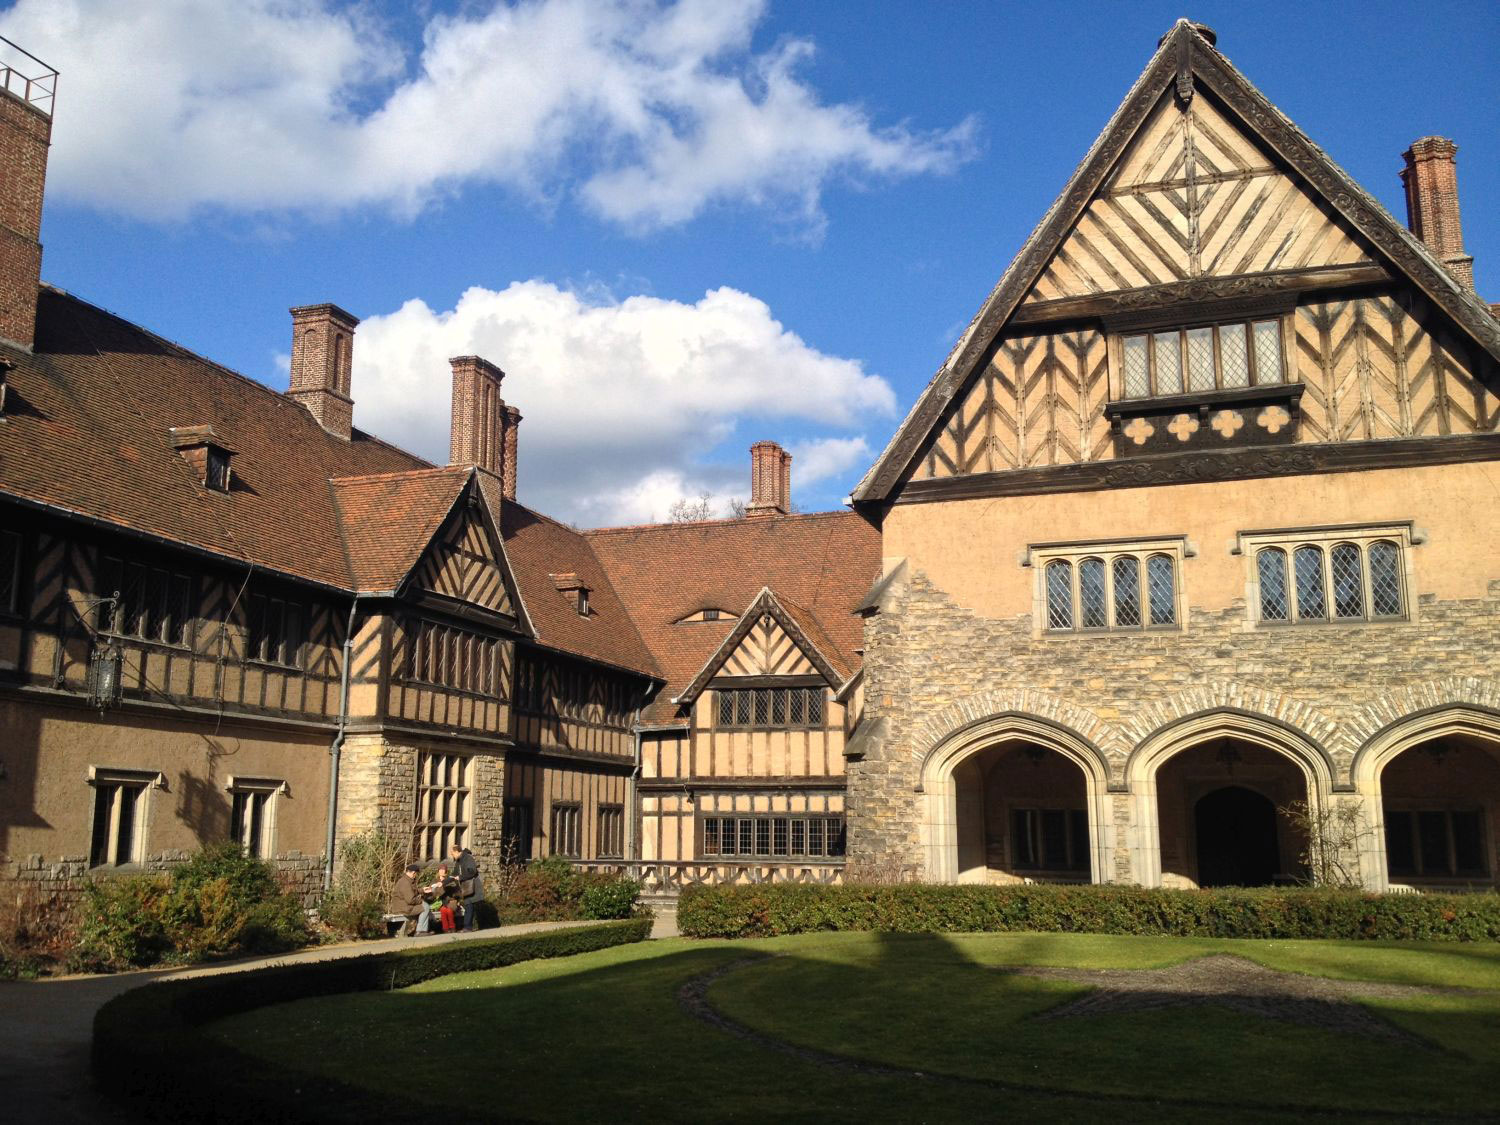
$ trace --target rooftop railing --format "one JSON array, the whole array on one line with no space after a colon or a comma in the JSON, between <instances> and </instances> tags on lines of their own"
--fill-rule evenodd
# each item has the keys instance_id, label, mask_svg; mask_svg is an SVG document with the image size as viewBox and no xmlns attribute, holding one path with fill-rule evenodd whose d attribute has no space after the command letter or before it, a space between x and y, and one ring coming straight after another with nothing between
<instances>
[{"instance_id":1,"label":"rooftop railing","mask_svg":"<svg viewBox=\"0 0 1500 1125\"><path fill-rule=\"evenodd\" d=\"M0 88L50 117L55 97L58 72L8 39L0 37Z\"/></svg>"}]
</instances>

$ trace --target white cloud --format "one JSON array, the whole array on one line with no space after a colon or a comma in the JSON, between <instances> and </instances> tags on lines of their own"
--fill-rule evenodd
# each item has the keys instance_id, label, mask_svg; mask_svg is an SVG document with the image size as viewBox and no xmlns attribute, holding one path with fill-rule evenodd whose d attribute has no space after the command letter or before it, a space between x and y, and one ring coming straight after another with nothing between
<instances>
[{"instance_id":1,"label":"white cloud","mask_svg":"<svg viewBox=\"0 0 1500 1125\"><path fill-rule=\"evenodd\" d=\"M175 219L206 206L249 212L384 205L409 215L469 182L496 182L538 200L572 193L601 217L638 231L685 222L714 204L775 205L815 232L823 188L835 177L901 176L949 170L972 154L974 122L925 133L901 124L877 126L858 105L824 103L803 75L812 44L794 39L757 54L750 39L765 11L760 0L534 0L435 16L425 24L421 48L408 54L364 3L336 7L327 0L158 0L138 5L109 0L21 0L7 15L6 35L62 71L50 174L53 191L86 204L149 219Z\"/></svg>"},{"instance_id":2,"label":"white cloud","mask_svg":"<svg viewBox=\"0 0 1500 1125\"><path fill-rule=\"evenodd\" d=\"M793 479L803 485L847 475L857 467L862 469L873 457L871 447L863 435L850 437L828 437L792 444L790 451L793 455Z\"/></svg>"},{"instance_id":3,"label":"white cloud","mask_svg":"<svg viewBox=\"0 0 1500 1125\"><path fill-rule=\"evenodd\" d=\"M710 491L722 512L729 496L743 496L748 478L748 453L733 467L706 463L704 458L744 421L755 423L755 436L774 436L778 428L849 431L896 411L895 395L886 380L865 372L860 362L821 353L776 321L766 303L732 288L715 289L693 304L645 296L606 302L533 279L497 291L472 287L452 310L436 311L417 300L362 321L356 338L354 381L356 425L443 463L447 456L451 389L450 356L478 353L505 369L504 398L521 409L519 490L522 500L560 518L593 525L665 518L672 501ZM794 487L852 470L869 449L862 437L815 436L794 450Z\"/></svg>"}]
</instances>

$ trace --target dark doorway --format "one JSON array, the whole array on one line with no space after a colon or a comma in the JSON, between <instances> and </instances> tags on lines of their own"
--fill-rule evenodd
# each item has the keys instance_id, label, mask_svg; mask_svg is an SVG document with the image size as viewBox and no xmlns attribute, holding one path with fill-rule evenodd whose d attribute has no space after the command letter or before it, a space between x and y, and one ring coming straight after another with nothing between
<instances>
[{"instance_id":1,"label":"dark doorway","mask_svg":"<svg viewBox=\"0 0 1500 1125\"><path fill-rule=\"evenodd\" d=\"M1198 800L1195 811L1199 885L1204 887L1221 886L1258 886L1271 884L1280 869L1275 806L1268 798L1247 788L1232 786L1213 791Z\"/></svg>"}]
</instances>

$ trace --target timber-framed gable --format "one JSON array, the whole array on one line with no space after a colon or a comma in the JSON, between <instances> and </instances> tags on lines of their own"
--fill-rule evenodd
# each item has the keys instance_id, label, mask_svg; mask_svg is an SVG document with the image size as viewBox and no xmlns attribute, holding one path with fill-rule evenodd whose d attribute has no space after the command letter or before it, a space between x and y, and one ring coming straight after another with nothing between
<instances>
[{"instance_id":1,"label":"timber-framed gable","mask_svg":"<svg viewBox=\"0 0 1500 1125\"><path fill-rule=\"evenodd\" d=\"M1207 29L1179 21L852 498L868 506L973 495L1021 493L1316 472L1358 471L1387 451L1346 448L1356 442L1401 442L1398 464L1500 458L1500 320L1219 54ZM1265 447L1316 446L1304 456ZM1453 438L1470 439L1462 451L1443 448ZM1141 457L1152 467L1113 465Z\"/></svg>"}]
</instances>

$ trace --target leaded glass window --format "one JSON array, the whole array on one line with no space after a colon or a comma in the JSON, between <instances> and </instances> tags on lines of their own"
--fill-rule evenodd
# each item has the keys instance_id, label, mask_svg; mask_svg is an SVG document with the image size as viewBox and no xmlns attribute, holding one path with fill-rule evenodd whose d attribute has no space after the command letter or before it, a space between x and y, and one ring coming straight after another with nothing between
<instances>
[{"instance_id":1,"label":"leaded glass window","mask_svg":"<svg viewBox=\"0 0 1500 1125\"><path fill-rule=\"evenodd\" d=\"M1175 555L1161 551L1123 550L1084 554L1088 547L1079 547L1067 558L1041 559L1043 579L1041 596L1042 630L1053 633L1062 632L1173 627L1178 623Z\"/></svg>"},{"instance_id":2,"label":"leaded glass window","mask_svg":"<svg viewBox=\"0 0 1500 1125\"><path fill-rule=\"evenodd\" d=\"M1265 320L1184 328L1125 336L1121 344L1123 398L1130 399L1248 387L1285 383L1281 320Z\"/></svg>"},{"instance_id":3,"label":"leaded glass window","mask_svg":"<svg viewBox=\"0 0 1500 1125\"><path fill-rule=\"evenodd\" d=\"M1258 590L1258 620L1267 623L1357 622L1405 616L1400 544L1385 538L1360 541L1325 533L1319 540L1262 545L1254 551Z\"/></svg>"}]
</instances>

